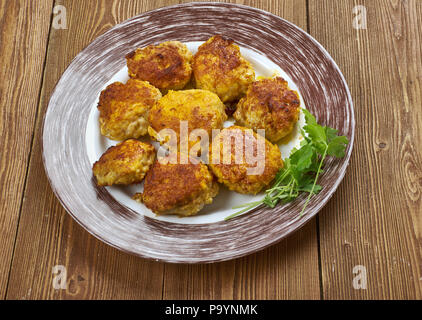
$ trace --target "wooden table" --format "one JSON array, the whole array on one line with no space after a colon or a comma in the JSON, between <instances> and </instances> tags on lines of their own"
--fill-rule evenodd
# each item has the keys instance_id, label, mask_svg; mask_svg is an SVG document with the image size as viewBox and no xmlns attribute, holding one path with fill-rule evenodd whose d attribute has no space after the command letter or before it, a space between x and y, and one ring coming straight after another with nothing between
<instances>
[{"instance_id":1,"label":"wooden table","mask_svg":"<svg viewBox=\"0 0 422 320\"><path fill-rule=\"evenodd\" d=\"M348 171L336 193L319 215L303 228L282 242L258 253L239 259L222 263L205 265L176 265L147 261L121 252L99 241L79 226L64 210L52 192L43 168L40 137L43 118L53 88L72 58L95 38L116 24L142 12L179 2L171 0L152 1L142 0L85 1L57 0L28 1L9 0L0 2L0 53L1 141L0 182L1 186L0 221L0 295L6 299L422 299L422 64L422 1L329 0L241 1L236 2L270 11L294 23L315 37L331 54L345 75L355 103L356 127L355 145ZM354 20L359 12L352 10L357 5L364 5L367 13L366 29L354 29ZM55 286L53 269L57 264L66 267L66 289ZM64 24L56 18L62 9L66 9L66 29L57 29ZM362 276L367 275L366 289Z\"/></svg>"}]
</instances>

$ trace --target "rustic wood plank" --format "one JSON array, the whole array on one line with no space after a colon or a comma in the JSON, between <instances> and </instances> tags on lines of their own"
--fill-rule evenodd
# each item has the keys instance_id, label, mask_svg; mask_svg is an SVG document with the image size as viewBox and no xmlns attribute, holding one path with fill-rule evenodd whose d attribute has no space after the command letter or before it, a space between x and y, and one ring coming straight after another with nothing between
<instances>
[{"instance_id":1,"label":"rustic wood plank","mask_svg":"<svg viewBox=\"0 0 422 320\"><path fill-rule=\"evenodd\" d=\"M64 211L52 193L43 171L40 153L41 149L39 138L42 118L37 119L37 128L33 154L30 164L27 188L18 236L7 298L11 299L64 298L160 298L162 293L162 282L163 264L150 262L124 254L101 243L81 229ZM302 231L281 244L256 255L235 261L217 265L195 266L180 266L166 265L165 289L184 287L184 278L190 278L186 295L179 295L180 298L195 297L232 297L236 298L249 297L295 297L318 298L319 294L316 229L314 220ZM52 30L45 73L45 79L40 106L40 115L44 112L54 85L69 62L80 50L97 36L116 23L145 10L153 9L152 4L147 1L121 1L91 2L87 3L68 1L59 1L67 8L69 30ZM306 26L306 13L292 7L292 2L268 2L264 4L256 1L248 3L277 13L284 12L286 17L302 26ZM52 286L52 269L54 265L66 265L68 276L68 290L54 290ZM164 1L153 4L159 6L172 4L176 1ZM255 284L251 289L245 284L251 281ZM166 292L165 297L169 297L175 289ZM211 284L214 288L213 294L207 289ZM214 276L220 277L221 281L215 282ZM199 283L201 287L202 294L195 285ZM179 277L177 281L171 282L175 275ZM231 283L225 279L234 279ZM272 282L265 281L268 277ZM301 8L305 7L303 1Z\"/></svg>"},{"instance_id":2,"label":"rustic wood plank","mask_svg":"<svg viewBox=\"0 0 422 320\"><path fill-rule=\"evenodd\" d=\"M327 48L339 65L348 81L355 104L356 126L356 140L351 163L345 178L337 193L320 215L320 239L323 292L324 299L422 299L421 251L422 229L422 155L420 149L422 141L422 80L422 41L421 37L422 21L422 2L413 0L405 1L327 1L309 1L310 33ZM367 30L357 30L352 27L353 7L359 3L367 8ZM367 289L356 290L353 286L353 267L361 264L367 269Z\"/></svg>"},{"instance_id":3,"label":"rustic wood plank","mask_svg":"<svg viewBox=\"0 0 422 320\"><path fill-rule=\"evenodd\" d=\"M302 229L278 244L257 253L236 260L206 265L165 265L164 299L319 299L320 295L316 233L314 219Z\"/></svg>"},{"instance_id":4,"label":"rustic wood plank","mask_svg":"<svg viewBox=\"0 0 422 320\"><path fill-rule=\"evenodd\" d=\"M157 4L147 1L77 1L66 0L55 2L66 7L68 30L52 29L49 41L44 80L39 107L33 150L30 161L27 185L25 193L7 295L7 299L160 299L162 295L163 264L147 261L121 252L97 240L80 227L64 210L52 192L44 172L41 155L41 136L42 116L45 112L50 94L61 75L74 56L95 38L117 23L151 8ZM67 271L67 289L53 289L53 269L54 265L64 265Z\"/></svg>"},{"instance_id":5,"label":"rustic wood plank","mask_svg":"<svg viewBox=\"0 0 422 320\"><path fill-rule=\"evenodd\" d=\"M0 257L0 297L4 298L6 294L6 289L17 230L24 186L31 147L42 77L42 72L47 44L51 13L53 0L40 2L28 1L0 1L0 73L1 80L0 85L0 151L0 183L1 187L0 216Z\"/></svg>"},{"instance_id":6,"label":"rustic wood plank","mask_svg":"<svg viewBox=\"0 0 422 320\"><path fill-rule=\"evenodd\" d=\"M319 299L320 295L318 261L318 251L316 227L314 219L307 226L282 242L263 251L243 258L217 264L188 266L184 265L165 265L164 289L163 299ZM276 14L292 22L306 30L306 1L235 1L238 3L253 6Z\"/></svg>"}]
</instances>

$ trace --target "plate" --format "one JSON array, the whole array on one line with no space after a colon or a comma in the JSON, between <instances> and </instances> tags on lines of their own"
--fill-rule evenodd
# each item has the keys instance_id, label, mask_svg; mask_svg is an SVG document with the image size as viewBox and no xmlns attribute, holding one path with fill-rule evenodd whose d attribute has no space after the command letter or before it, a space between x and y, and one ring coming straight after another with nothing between
<instances>
[{"instance_id":1,"label":"plate","mask_svg":"<svg viewBox=\"0 0 422 320\"><path fill-rule=\"evenodd\" d=\"M336 64L323 47L304 31L287 21L270 13L247 6L222 3L191 3L162 8L144 13L117 25L95 40L76 57L65 71L52 94L44 120L43 135L43 157L45 168L53 190L69 214L90 233L106 243L123 251L146 258L175 263L205 263L233 259L262 249L282 239L302 226L322 208L332 195L344 176L352 150L354 134L354 116L352 100L345 80ZM100 91L113 81L127 81L127 73L125 55L136 48L171 40L183 41L194 53L200 44L216 33L234 39L241 49L242 55L253 64L258 76L280 75L288 81L291 88L299 91L302 107L306 106L316 117L319 123L338 129L340 134L348 136L350 142L342 159L328 159L318 183L324 187L319 194L312 197L304 213L299 215L307 195L302 195L294 202L271 209L263 207L228 221L222 220L231 213L234 205L255 200L253 196L242 195L223 189L211 205L205 207L198 216L186 218L171 216L157 217L142 205L135 202L129 197L140 190L138 185L127 187L97 187L92 174L92 165L108 147L117 143L99 135L97 103ZM300 132L297 128L290 143L280 145L283 157L287 157L290 151L299 141Z\"/></svg>"}]
</instances>

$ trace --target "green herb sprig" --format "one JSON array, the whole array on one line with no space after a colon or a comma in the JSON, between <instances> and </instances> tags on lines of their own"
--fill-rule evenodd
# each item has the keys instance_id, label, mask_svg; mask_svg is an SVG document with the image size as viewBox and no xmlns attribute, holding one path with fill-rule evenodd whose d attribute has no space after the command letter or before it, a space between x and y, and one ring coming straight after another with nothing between
<instances>
[{"instance_id":1,"label":"green herb sprig","mask_svg":"<svg viewBox=\"0 0 422 320\"><path fill-rule=\"evenodd\" d=\"M284 203L290 202L297 198L301 192L305 192L309 193L304 205L300 213L302 215L308 204L312 195L316 194L323 188L317 182L320 174L323 172L322 167L327 156L333 156L339 158L344 157L346 147L349 141L345 136L338 136L336 130L327 126L322 126L318 124L314 116L307 109L302 109L305 116L305 124L301 133L304 138L299 149L293 149L289 157L284 162L283 168L279 170L276 176L272 187L265 191L266 195L262 200L240 205L232 209L243 208L243 209L225 218L225 221L263 204L273 208L281 201Z\"/></svg>"}]
</instances>

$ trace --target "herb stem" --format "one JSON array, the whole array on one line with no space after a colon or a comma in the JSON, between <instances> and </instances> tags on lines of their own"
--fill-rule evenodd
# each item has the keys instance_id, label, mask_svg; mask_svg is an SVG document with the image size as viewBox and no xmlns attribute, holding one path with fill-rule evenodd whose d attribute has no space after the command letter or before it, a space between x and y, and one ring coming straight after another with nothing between
<instances>
[{"instance_id":1,"label":"herb stem","mask_svg":"<svg viewBox=\"0 0 422 320\"><path fill-rule=\"evenodd\" d=\"M247 207L255 206L260 204L264 201L261 200L259 201L251 202L246 204L242 204L237 206L232 207L232 209L237 209Z\"/></svg>"},{"instance_id":2,"label":"herb stem","mask_svg":"<svg viewBox=\"0 0 422 320\"><path fill-rule=\"evenodd\" d=\"M303 213L309 202L312 195L313 195L314 189L318 179L319 175L321 171L321 168L327 154L328 146L326 146L326 147L320 161L316 176L311 190L302 209L300 213L300 215L301 217Z\"/></svg>"},{"instance_id":3,"label":"herb stem","mask_svg":"<svg viewBox=\"0 0 422 320\"><path fill-rule=\"evenodd\" d=\"M252 203L248 206L242 210L239 211L231 215L224 218L224 220L228 220L237 216L245 212L258 206L264 202L262 201L257 201Z\"/></svg>"}]
</instances>

